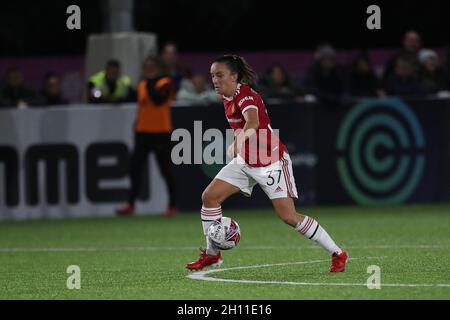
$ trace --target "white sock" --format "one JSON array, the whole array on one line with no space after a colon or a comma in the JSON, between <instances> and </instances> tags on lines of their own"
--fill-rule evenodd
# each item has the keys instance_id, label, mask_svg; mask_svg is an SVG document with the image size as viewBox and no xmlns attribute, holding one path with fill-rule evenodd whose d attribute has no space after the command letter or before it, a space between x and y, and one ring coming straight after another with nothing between
<instances>
[{"instance_id":1,"label":"white sock","mask_svg":"<svg viewBox=\"0 0 450 320\"><path fill-rule=\"evenodd\" d=\"M222 218L222 211L221 207L215 208L206 208L202 206L201 213L202 224L205 237L207 235L207 231L209 227L213 224L215 220ZM206 252L208 254L216 255L219 251L217 247L206 237L206 241L207 245Z\"/></svg>"},{"instance_id":2,"label":"white sock","mask_svg":"<svg viewBox=\"0 0 450 320\"><path fill-rule=\"evenodd\" d=\"M207 248L206 249L206 253L210 255L217 255L220 251L208 237L206 237Z\"/></svg>"},{"instance_id":3,"label":"white sock","mask_svg":"<svg viewBox=\"0 0 450 320\"><path fill-rule=\"evenodd\" d=\"M342 251L335 243L326 231L321 227L317 221L310 217L305 216L304 221L297 223L296 229L299 233L310 239L315 241L322 247L328 251L331 256L334 252L340 254Z\"/></svg>"}]
</instances>

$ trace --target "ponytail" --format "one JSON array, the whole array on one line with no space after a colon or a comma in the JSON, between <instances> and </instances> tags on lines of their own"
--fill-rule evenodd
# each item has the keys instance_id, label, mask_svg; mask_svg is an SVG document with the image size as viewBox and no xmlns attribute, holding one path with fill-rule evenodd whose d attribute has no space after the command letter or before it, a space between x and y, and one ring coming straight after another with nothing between
<instances>
[{"instance_id":1,"label":"ponytail","mask_svg":"<svg viewBox=\"0 0 450 320\"><path fill-rule=\"evenodd\" d=\"M244 58L236 55L225 55L213 61L219 63L225 63L231 71L233 73L237 73L238 77L237 81L248 85L253 86L257 80L257 74L246 61Z\"/></svg>"}]
</instances>

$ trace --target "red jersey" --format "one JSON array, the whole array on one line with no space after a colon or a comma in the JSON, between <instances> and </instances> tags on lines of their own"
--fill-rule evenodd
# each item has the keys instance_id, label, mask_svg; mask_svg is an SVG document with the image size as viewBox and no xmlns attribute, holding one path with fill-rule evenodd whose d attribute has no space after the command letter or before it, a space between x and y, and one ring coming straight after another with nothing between
<instances>
[{"instance_id":1,"label":"red jersey","mask_svg":"<svg viewBox=\"0 0 450 320\"><path fill-rule=\"evenodd\" d=\"M234 97L229 97L221 96L224 103L226 117L230 126L234 131L236 137L239 133L239 129L243 129L246 122L243 114L250 109L255 109L258 111L259 127L254 135L245 141L245 146L241 151L241 155L249 166L256 167L263 167L279 161L287 150L285 146L271 128L270 121L265 105L260 95L249 86L244 84L238 84Z\"/></svg>"}]
</instances>

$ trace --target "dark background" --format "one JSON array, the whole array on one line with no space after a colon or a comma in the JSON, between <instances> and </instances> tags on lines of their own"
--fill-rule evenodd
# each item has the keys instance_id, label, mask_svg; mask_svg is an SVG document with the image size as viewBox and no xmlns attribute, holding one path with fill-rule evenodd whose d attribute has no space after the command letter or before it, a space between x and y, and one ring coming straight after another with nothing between
<instances>
[{"instance_id":1,"label":"dark background","mask_svg":"<svg viewBox=\"0 0 450 320\"><path fill-rule=\"evenodd\" d=\"M447 1L441 0L415 1L408 0L380 1L351 0L343 1L318 0L304 1L263 1L241 0L213 1L201 0L193 1L135 0L134 14L136 31L157 33L160 41L175 40L179 45L180 50L190 52L236 50L241 51L313 49L320 42L329 41L339 49L348 48L362 48L399 47L402 36L406 30L415 29L422 34L425 47L441 47L450 43L450 21ZM68 55L84 54L87 34L102 32L104 23L103 11L104 5L103 0L80 1L56 0L32 1L16 0L0 2L0 56ZM82 30L70 31L66 29L66 8L72 4L80 5L82 13ZM381 7L382 30L370 30L366 29L367 7L374 3Z\"/></svg>"}]
</instances>

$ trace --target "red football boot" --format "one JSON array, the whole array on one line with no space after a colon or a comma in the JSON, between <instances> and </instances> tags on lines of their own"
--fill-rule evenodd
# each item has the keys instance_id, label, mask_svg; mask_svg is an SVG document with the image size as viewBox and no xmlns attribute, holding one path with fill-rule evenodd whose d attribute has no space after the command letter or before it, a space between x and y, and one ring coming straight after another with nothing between
<instances>
[{"instance_id":1,"label":"red football boot","mask_svg":"<svg viewBox=\"0 0 450 320\"><path fill-rule=\"evenodd\" d=\"M168 217L169 217L173 216L177 214L177 208L175 207L171 207L167 208L163 214L163 216Z\"/></svg>"},{"instance_id":2,"label":"red football boot","mask_svg":"<svg viewBox=\"0 0 450 320\"><path fill-rule=\"evenodd\" d=\"M186 268L190 270L201 270L205 267L210 266L221 266L223 262L222 257L220 252L216 255L211 255L206 253L206 249L200 249L201 253L200 252L200 256L196 261L186 264Z\"/></svg>"},{"instance_id":3,"label":"red football boot","mask_svg":"<svg viewBox=\"0 0 450 320\"><path fill-rule=\"evenodd\" d=\"M134 214L135 210L135 209L134 205L130 204L128 204L123 207L116 210L116 213L119 215L130 215Z\"/></svg>"},{"instance_id":4,"label":"red football boot","mask_svg":"<svg viewBox=\"0 0 450 320\"><path fill-rule=\"evenodd\" d=\"M343 250L342 251L340 254L334 253L333 252L332 258L330 272L344 272L345 270L346 264L348 257L347 253Z\"/></svg>"}]
</instances>

